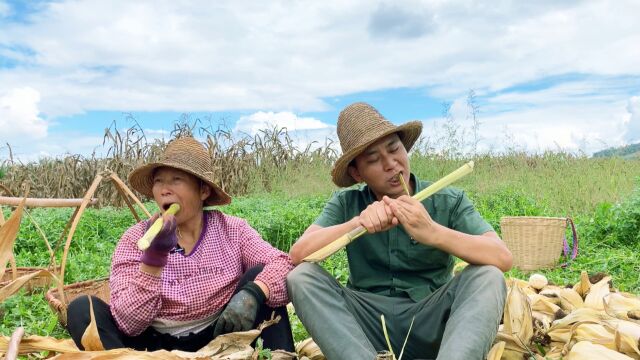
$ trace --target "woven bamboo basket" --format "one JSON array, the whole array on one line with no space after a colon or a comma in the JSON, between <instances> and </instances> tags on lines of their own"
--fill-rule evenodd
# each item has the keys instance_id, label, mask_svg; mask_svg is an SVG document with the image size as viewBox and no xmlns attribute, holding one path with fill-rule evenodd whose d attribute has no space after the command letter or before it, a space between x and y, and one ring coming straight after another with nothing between
<instances>
[{"instance_id":1,"label":"woven bamboo basket","mask_svg":"<svg viewBox=\"0 0 640 360\"><path fill-rule=\"evenodd\" d=\"M37 276L25 283L22 288L29 294L33 293L37 289L47 288L52 287L53 281L50 277L44 276ZM15 277L18 278L30 274L43 270L47 270L47 268L27 267L18 267L16 273ZM0 288L2 288L9 284L14 278L12 270L8 269L0 280ZM54 273L59 273L60 269L60 266L57 266Z\"/></svg>"},{"instance_id":2,"label":"woven bamboo basket","mask_svg":"<svg viewBox=\"0 0 640 360\"><path fill-rule=\"evenodd\" d=\"M108 278L102 278L104 279L91 280L70 284L63 287L65 300L61 298L58 288L52 288L46 293L45 297L51 309L56 313L61 324L66 327L67 321L67 307L69 303L80 296L93 295L108 303L110 302L110 291Z\"/></svg>"},{"instance_id":3,"label":"woven bamboo basket","mask_svg":"<svg viewBox=\"0 0 640 360\"><path fill-rule=\"evenodd\" d=\"M513 266L523 270L535 270L543 268L549 268L556 265L561 255L563 248L563 242L567 223L567 219L563 217L540 217L524 216L522 217L503 217L500 224L502 234L502 238L513 255Z\"/></svg>"}]
</instances>

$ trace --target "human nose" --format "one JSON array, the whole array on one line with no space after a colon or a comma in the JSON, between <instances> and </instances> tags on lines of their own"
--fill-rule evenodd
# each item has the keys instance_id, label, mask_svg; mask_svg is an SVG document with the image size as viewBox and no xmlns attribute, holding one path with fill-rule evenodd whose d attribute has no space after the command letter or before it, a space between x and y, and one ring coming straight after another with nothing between
<instances>
[{"instance_id":1,"label":"human nose","mask_svg":"<svg viewBox=\"0 0 640 360\"><path fill-rule=\"evenodd\" d=\"M391 156L383 156L382 159L382 163L385 170L390 170L394 169L397 163L393 157Z\"/></svg>"}]
</instances>

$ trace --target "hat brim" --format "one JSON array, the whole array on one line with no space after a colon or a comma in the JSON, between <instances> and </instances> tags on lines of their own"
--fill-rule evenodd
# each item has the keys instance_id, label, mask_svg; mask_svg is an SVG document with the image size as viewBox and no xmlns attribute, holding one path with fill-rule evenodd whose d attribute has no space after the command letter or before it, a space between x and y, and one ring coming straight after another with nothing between
<instances>
[{"instance_id":1,"label":"hat brim","mask_svg":"<svg viewBox=\"0 0 640 360\"><path fill-rule=\"evenodd\" d=\"M338 187L347 187L356 184L356 182L348 172L348 167L352 160L364 151L367 147L384 137L394 133L398 133L401 141L405 147L406 151L409 152L421 134L423 125L421 121L411 121L402 125L392 128L369 141L349 150L349 151L341 155L336 161L332 170L332 180Z\"/></svg>"},{"instance_id":2,"label":"hat brim","mask_svg":"<svg viewBox=\"0 0 640 360\"><path fill-rule=\"evenodd\" d=\"M142 194L151 198L153 198L153 194L152 190L153 186L153 171L160 167L170 167L189 173L209 185L211 189L211 195L203 201L203 206L225 205L231 203L231 197L212 180L195 173L187 168L178 163L166 162L157 162L144 165L134 170L129 174L128 179L129 184L137 191Z\"/></svg>"}]
</instances>

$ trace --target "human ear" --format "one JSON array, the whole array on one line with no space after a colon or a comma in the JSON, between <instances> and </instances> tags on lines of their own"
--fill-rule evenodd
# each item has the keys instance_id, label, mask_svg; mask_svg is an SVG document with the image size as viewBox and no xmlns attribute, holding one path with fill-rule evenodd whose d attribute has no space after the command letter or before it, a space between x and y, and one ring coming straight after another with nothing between
<instances>
[{"instance_id":1,"label":"human ear","mask_svg":"<svg viewBox=\"0 0 640 360\"><path fill-rule=\"evenodd\" d=\"M202 183L200 187L201 196L201 200L203 200L203 201L208 198L211 194L212 190L210 186L204 183Z\"/></svg>"},{"instance_id":2,"label":"human ear","mask_svg":"<svg viewBox=\"0 0 640 360\"><path fill-rule=\"evenodd\" d=\"M362 178L356 166L354 165L349 165L348 168L348 172L349 174L357 183L362 182Z\"/></svg>"}]
</instances>

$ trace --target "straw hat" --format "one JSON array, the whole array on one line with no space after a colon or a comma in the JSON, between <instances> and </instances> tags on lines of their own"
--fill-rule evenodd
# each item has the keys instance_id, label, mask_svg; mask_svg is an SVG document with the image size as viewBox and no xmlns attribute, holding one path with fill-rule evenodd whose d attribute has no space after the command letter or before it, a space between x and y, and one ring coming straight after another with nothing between
<instances>
[{"instance_id":1,"label":"straw hat","mask_svg":"<svg viewBox=\"0 0 640 360\"><path fill-rule=\"evenodd\" d=\"M211 195L203 201L205 206L230 204L231 200L230 196L217 185L212 170L213 169L212 160L209 153L201 143L191 137L183 137L174 140L169 143L164 152L160 161L144 165L132 171L129 175L128 180L131 186L140 193L149 197L153 197L152 189L153 185L153 173L156 168L163 167L170 167L184 171L193 175L200 179L212 188Z\"/></svg>"},{"instance_id":2,"label":"straw hat","mask_svg":"<svg viewBox=\"0 0 640 360\"><path fill-rule=\"evenodd\" d=\"M342 155L335 163L332 173L332 179L335 184L341 187L349 187L357 182L349 175L348 170L349 163L369 146L381 138L394 133L398 134L407 151L409 151L422 132L422 121L411 121L399 126L393 124L385 118L374 108L370 105L362 102L358 102L348 106L340 113L337 124L337 132L342 151Z\"/></svg>"}]
</instances>

